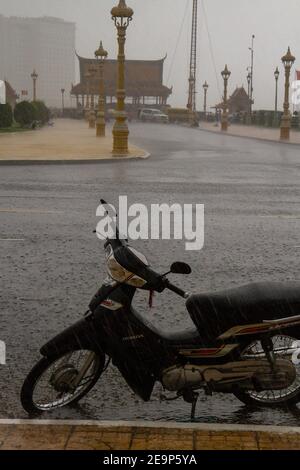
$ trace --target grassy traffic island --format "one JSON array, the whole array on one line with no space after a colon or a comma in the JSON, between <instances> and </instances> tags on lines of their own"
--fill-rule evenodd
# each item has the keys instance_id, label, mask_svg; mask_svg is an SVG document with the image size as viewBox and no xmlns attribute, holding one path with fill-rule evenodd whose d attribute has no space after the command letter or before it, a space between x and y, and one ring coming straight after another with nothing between
<instances>
[{"instance_id":1,"label":"grassy traffic island","mask_svg":"<svg viewBox=\"0 0 300 470\"><path fill-rule=\"evenodd\" d=\"M88 128L88 123L84 121L68 119L58 119L54 121L53 126L46 125L38 130L32 130L27 132L11 131L8 133L0 133L0 163L4 164L13 163L33 163L78 162L90 162L108 160L138 158L146 158L150 155L144 150L130 144L128 156L115 156L111 153L113 144L111 129L108 125L107 132L107 136L103 138L96 137L96 130Z\"/></svg>"}]
</instances>

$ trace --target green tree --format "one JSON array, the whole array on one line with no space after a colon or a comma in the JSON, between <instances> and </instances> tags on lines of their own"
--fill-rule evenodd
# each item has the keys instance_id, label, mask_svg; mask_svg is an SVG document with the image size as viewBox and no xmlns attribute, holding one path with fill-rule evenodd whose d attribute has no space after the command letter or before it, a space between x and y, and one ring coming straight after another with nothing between
<instances>
[{"instance_id":1,"label":"green tree","mask_svg":"<svg viewBox=\"0 0 300 470\"><path fill-rule=\"evenodd\" d=\"M11 105L7 103L8 104L0 104L0 128L8 128L12 126L13 120L13 114L12 110Z\"/></svg>"},{"instance_id":2,"label":"green tree","mask_svg":"<svg viewBox=\"0 0 300 470\"><path fill-rule=\"evenodd\" d=\"M36 109L33 104L27 101L22 101L16 105L14 112L14 117L16 122L20 124L21 127L24 127L32 125L33 121L35 121L37 117L36 114L37 114Z\"/></svg>"},{"instance_id":3,"label":"green tree","mask_svg":"<svg viewBox=\"0 0 300 470\"><path fill-rule=\"evenodd\" d=\"M50 112L49 110L43 101L36 101L32 103L35 108L36 112L36 119L42 123L42 124L46 124L49 120L50 118Z\"/></svg>"}]
</instances>

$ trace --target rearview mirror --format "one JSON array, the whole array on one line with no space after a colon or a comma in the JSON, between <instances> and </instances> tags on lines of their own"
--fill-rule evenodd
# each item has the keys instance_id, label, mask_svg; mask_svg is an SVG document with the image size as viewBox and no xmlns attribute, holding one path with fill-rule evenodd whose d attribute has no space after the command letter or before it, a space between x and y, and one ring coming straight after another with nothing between
<instances>
[{"instance_id":1,"label":"rearview mirror","mask_svg":"<svg viewBox=\"0 0 300 470\"><path fill-rule=\"evenodd\" d=\"M180 262L176 262L172 264L170 272L176 274L187 274L185 275L191 274L192 270L190 266L188 264Z\"/></svg>"}]
</instances>

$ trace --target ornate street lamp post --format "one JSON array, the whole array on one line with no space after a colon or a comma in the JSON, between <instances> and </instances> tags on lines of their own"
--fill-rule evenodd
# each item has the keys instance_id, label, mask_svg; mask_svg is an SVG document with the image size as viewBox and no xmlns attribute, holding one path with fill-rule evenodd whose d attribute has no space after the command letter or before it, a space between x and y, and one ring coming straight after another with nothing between
<instances>
[{"instance_id":1,"label":"ornate street lamp post","mask_svg":"<svg viewBox=\"0 0 300 470\"><path fill-rule=\"evenodd\" d=\"M225 69L221 72L224 82L224 89L223 106L223 110L221 122L221 130L223 131L227 131L228 129L228 101L227 97L228 87L228 81L231 74L231 73L228 69L227 65L225 65Z\"/></svg>"},{"instance_id":2,"label":"ornate street lamp post","mask_svg":"<svg viewBox=\"0 0 300 470\"><path fill-rule=\"evenodd\" d=\"M85 74L86 84L86 90L87 96L86 100L85 113L85 120L88 121L89 121L90 107L90 82L91 74L89 71Z\"/></svg>"},{"instance_id":3,"label":"ornate street lamp post","mask_svg":"<svg viewBox=\"0 0 300 470\"><path fill-rule=\"evenodd\" d=\"M207 94L209 86L207 83L207 81L205 81L204 85L203 83L204 95L204 108L205 120L207 116Z\"/></svg>"},{"instance_id":4,"label":"ornate street lamp post","mask_svg":"<svg viewBox=\"0 0 300 470\"><path fill-rule=\"evenodd\" d=\"M107 51L103 47L102 40L99 47L95 52L95 56L99 62L100 78L99 93L98 110L96 124L96 137L105 137L106 126L105 119L105 102L104 75L104 63L108 55Z\"/></svg>"},{"instance_id":5,"label":"ornate street lamp post","mask_svg":"<svg viewBox=\"0 0 300 470\"><path fill-rule=\"evenodd\" d=\"M290 136L291 120L291 115L289 109L289 100L290 78L290 74L292 66L295 61L295 57L291 53L290 48L288 48L287 54L282 57L282 62L285 68L285 90L284 107L284 111L281 122L281 129L280 140L289 140Z\"/></svg>"},{"instance_id":6,"label":"ornate street lamp post","mask_svg":"<svg viewBox=\"0 0 300 470\"><path fill-rule=\"evenodd\" d=\"M125 99L126 95L125 90L125 51L126 31L132 18L134 13L132 9L127 6L125 0L119 0L119 4L111 10L111 15L117 29L118 35L118 45L119 49L118 56L118 75L117 96L116 119L113 130L113 154L120 155L124 155L128 154L128 140L129 132L127 122L127 118L125 110Z\"/></svg>"},{"instance_id":7,"label":"ornate street lamp post","mask_svg":"<svg viewBox=\"0 0 300 470\"><path fill-rule=\"evenodd\" d=\"M61 89L62 99L62 116L64 116L64 99L65 89L63 88Z\"/></svg>"},{"instance_id":8,"label":"ornate street lamp post","mask_svg":"<svg viewBox=\"0 0 300 470\"><path fill-rule=\"evenodd\" d=\"M31 77L33 81L33 101L35 102L37 99L37 95L36 91L37 89L36 85L38 77L38 75L35 70L34 68L33 74L32 72Z\"/></svg>"},{"instance_id":9,"label":"ornate street lamp post","mask_svg":"<svg viewBox=\"0 0 300 470\"><path fill-rule=\"evenodd\" d=\"M278 82L280 74L278 67L276 67L276 69L274 73L275 81L275 104L274 123L274 127L277 127L278 125Z\"/></svg>"}]
</instances>

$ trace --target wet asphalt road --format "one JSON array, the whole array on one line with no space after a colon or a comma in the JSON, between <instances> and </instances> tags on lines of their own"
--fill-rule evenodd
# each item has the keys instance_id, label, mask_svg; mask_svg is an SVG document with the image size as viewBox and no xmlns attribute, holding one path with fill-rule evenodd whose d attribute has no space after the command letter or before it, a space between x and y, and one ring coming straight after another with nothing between
<instances>
[{"instance_id":1,"label":"wet asphalt road","mask_svg":"<svg viewBox=\"0 0 300 470\"><path fill-rule=\"evenodd\" d=\"M26 417L19 404L19 392L23 379L39 356L39 347L51 337L80 318L105 275L103 245L92 232L96 225L96 210L100 196L117 205L119 195L127 195L130 203L205 203L205 248L200 252L186 252L182 241L161 241L139 242L134 245L143 251L157 270L166 270L171 262L179 259L192 264L193 275L179 280L185 288L197 292L235 286L254 281L283 281L299 279L300 227L299 189L300 167L300 147L231 137L174 126L131 124L132 141L153 154L148 160L79 165L0 166L0 255L1 259L0 324L0 340L5 340L7 347L7 366L0 366L0 418L17 418ZM190 407L181 401L168 403L159 401L160 389L156 388L150 403L145 404L135 397L116 370L111 368L79 407L60 411L43 417L89 419L139 419L188 421ZM294 411L250 411L231 396L205 397L201 394L197 409L199 421L240 423L300 425L300 408ZM136 300L136 307L156 325L168 330L179 330L192 324L182 300L170 293L155 297L154 309L149 312L145 295L140 293Z\"/></svg>"}]
</instances>

